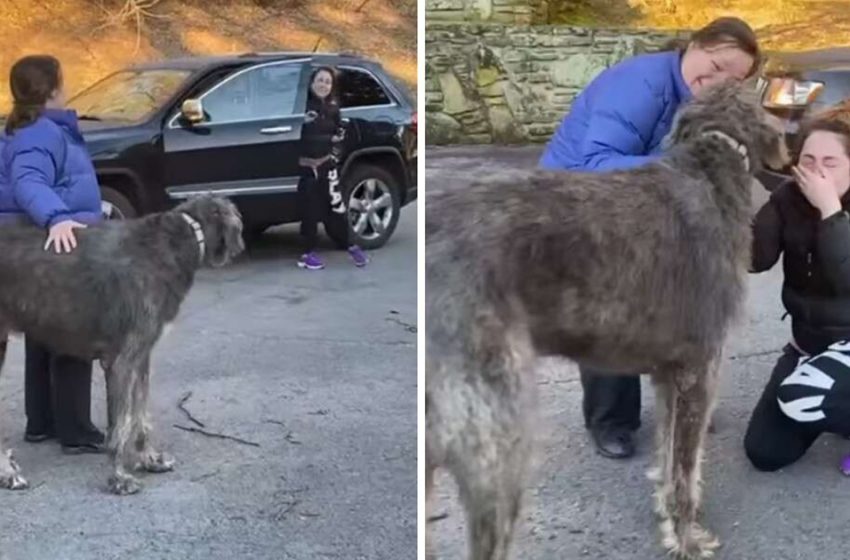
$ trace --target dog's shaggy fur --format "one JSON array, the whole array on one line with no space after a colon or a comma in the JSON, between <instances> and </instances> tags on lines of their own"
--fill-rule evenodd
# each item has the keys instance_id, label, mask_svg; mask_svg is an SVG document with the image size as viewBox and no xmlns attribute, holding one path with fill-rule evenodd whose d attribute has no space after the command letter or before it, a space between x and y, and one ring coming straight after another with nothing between
<instances>
[{"instance_id":1,"label":"dog's shaggy fur","mask_svg":"<svg viewBox=\"0 0 850 560\"><path fill-rule=\"evenodd\" d=\"M765 113L736 87L725 86L682 108L667 141L668 150L662 161L637 169L603 174L533 171L490 177L454 190L429 193L426 204L426 484L430 497L435 468L444 466L453 474L466 509L472 560L506 559L520 506L530 447L530 426L536 401L533 368L536 355L559 355L606 370L651 372L659 402L656 506L666 549L682 558L709 558L719 543L696 522L700 499L700 465L703 440L716 389L719 362L726 333L742 302L749 259L752 173L763 163L779 164L787 158L780 135ZM734 147L734 138L747 147L747 162Z\"/></svg>"},{"instance_id":2,"label":"dog's shaggy fur","mask_svg":"<svg viewBox=\"0 0 850 560\"><path fill-rule=\"evenodd\" d=\"M174 461L153 446L147 408L150 377L150 355L164 328L175 319L181 304L192 285L196 270L203 265L221 267L244 250L241 217L235 206L225 199L202 197L185 202L173 210L133 220L106 223L76 231L78 246L72 253L59 255L43 249L45 232L30 226L0 226L0 369L9 332L23 332L58 353L100 361L106 374L108 421L108 444L114 459L114 470L109 483L111 491L118 494L136 493L142 486L132 471L162 472L172 470ZM0 488L23 489L28 485L11 455L0 447ZM181 213L189 216L203 230L203 256L194 229Z\"/></svg>"}]
</instances>

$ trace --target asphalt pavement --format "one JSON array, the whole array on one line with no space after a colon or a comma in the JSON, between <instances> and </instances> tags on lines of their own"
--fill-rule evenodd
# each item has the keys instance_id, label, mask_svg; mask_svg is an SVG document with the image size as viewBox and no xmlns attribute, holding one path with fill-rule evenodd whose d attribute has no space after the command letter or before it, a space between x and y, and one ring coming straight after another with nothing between
<instances>
[{"instance_id":1,"label":"asphalt pavement","mask_svg":"<svg viewBox=\"0 0 850 560\"><path fill-rule=\"evenodd\" d=\"M715 419L717 433L709 435L704 464L704 524L719 536L723 544L716 557L720 560L842 560L850 557L846 538L850 524L850 481L837 470L841 457L850 451L850 443L835 436L822 436L799 463L775 473L759 473L750 466L741 447L746 424L790 330L788 321L783 322L780 299L781 273L777 268L767 273L750 277L746 314L730 338ZM651 500L652 485L643 475L651 463L654 422L654 399L648 380L644 380L642 427L638 433L638 456L626 461L607 460L595 454L583 427L579 374L571 363L558 360L542 360L538 374L541 392L540 422L536 431L535 465L518 531L513 558L527 560L560 559L663 560L668 558L660 546ZM492 173L502 168L535 166L541 147L481 147L428 147L426 181L449 188L477 175ZM464 558L467 539L453 481L444 474L438 480L438 501L435 513L448 513L448 518L433 524L440 558ZM754 203L763 204L767 193L755 191Z\"/></svg>"},{"instance_id":2,"label":"asphalt pavement","mask_svg":"<svg viewBox=\"0 0 850 560\"><path fill-rule=\"evenodd\" d=\"M313 273L295 268L299 239L293 226L273 230L251 245L247 254L225 269L201 271L171 331L154 352L151 403L155 440L178 460L174 473L143 476L144 488L138 495L119 497L106 492L109 465L106 456L65 456L54 442L24 444L23 349L20 339L13 341L0 386L0 435L12 448L32 488L20 492L0 491L0 560L179 559L216 560L269 559L414 559L416 547L416 203L404 208L396 234L365 269L355 269L344 252L327 252L327 269ZM184 407L210 431L240 438L255 445L180 430L173 425L194 426L177 404L190 391ZM98 368L92 396L94 423L105 427L104 385Z\"/></svg>"}]
</instances>

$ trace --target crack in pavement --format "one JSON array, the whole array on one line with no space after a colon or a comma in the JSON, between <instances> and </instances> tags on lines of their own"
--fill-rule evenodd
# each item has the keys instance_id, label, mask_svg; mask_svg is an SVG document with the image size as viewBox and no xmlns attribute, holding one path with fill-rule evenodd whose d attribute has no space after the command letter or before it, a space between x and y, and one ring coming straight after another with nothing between
<instances>
[{"instance_id":1,"label":"crack in pavement","mask_svg":"<svg viewBox=\"0 0 850 560\"><path fill-rule=\"evenodd\" d=\"M749 353L743 353L734 355L729 357L730 361L740 360L752 358L757 357L761 357L776 354L781 354L783 350L780 349L776 350L766 350Z\"/></svg>"}]
</instances>

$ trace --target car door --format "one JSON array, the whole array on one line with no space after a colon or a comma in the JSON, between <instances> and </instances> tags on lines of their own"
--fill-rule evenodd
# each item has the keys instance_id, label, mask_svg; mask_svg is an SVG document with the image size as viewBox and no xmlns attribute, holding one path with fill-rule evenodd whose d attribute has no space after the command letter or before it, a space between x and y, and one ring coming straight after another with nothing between
<instances>
[{"instance_id":1,"label":"car door","mask_svg":"<svg viewBox=\"0 0 850 560\"><path fill-rule=\"evenodd\" d=\"M257 64L230 74L198 96L205 114L203 123L189 124L177 113L166 123L163 135L166 191L173 200L207 192L234 198L237 204L250 202L254 206L268 197L296 192L298 179L298 147L301 137L310 67L308 58Z\"/></svg>"},{"instance_id":2,"label":"car door","mask_svg":"<svg viewBox=\"0 0 850 560\"><path fill-rule=\"evenodd\" d=\"M337 69L339 76L339 92L342 117L348 119L351 129L358 133L359 148L374 146L397 145L397 105L378 80L368 69L350 65L338 65Z\"/></svg>"}]
</instances>

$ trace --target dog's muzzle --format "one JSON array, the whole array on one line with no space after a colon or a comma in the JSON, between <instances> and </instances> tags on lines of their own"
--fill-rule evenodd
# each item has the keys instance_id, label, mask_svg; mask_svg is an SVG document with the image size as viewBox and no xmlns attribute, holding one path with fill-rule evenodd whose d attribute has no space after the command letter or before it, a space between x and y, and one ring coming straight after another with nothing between
<instances>
[{"instance_id":1,"label":"dog's muzzle","mask_svg":"<svg viewBox=\"0 0 850 560\"><path fill-rule=\"evenodd\" d=\"M205 237L201 225L196 220L186 213L181 213L181 215L186 222L192 229L199 247L199 260L203 262L205 251Z\"/></svg>"}]
</instances>

